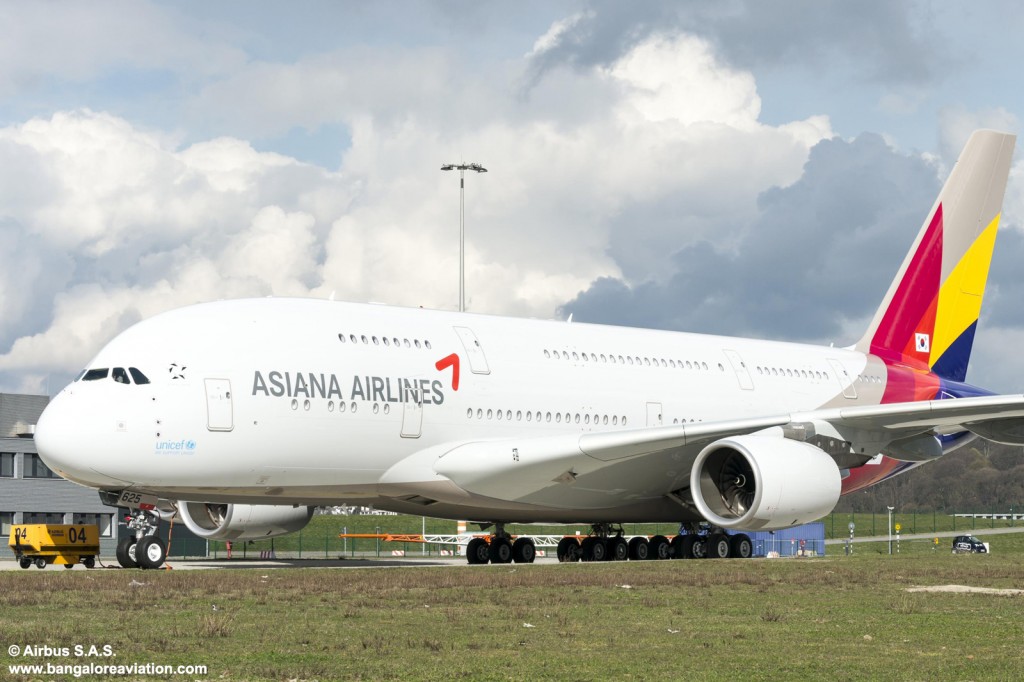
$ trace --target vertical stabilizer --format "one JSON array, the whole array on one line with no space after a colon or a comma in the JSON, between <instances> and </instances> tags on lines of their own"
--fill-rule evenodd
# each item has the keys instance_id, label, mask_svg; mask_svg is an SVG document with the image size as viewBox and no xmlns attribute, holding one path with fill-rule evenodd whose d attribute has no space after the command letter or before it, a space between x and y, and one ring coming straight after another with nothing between
<instances>
[{"instance_id":1,"label":"vertical stabilizer","mask_svg":"<svg viewBox=\"0 0 1024 682\"><path fill-rule=\"evenodd\" d=\"M986 284L1015 140L1012 134L983 130L972 134L937 199L865 335L857 344L857 349L877 355L886 360L930 369L942 378L964 381Z\"/></svg>"}]
</instances>

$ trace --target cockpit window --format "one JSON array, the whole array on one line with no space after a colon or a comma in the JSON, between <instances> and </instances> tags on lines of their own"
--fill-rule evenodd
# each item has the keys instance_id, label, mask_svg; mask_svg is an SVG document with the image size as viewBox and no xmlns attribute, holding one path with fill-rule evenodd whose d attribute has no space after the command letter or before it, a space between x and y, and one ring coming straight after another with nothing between
<instances>
[{"instance_id":1,"label":"cockpit window","mask_svg":"<svg viewBox=\"0 0 1024 682\"><path fill-rule=\"evenodd\" d=\"M112 376L115 382L119 383L126 384L130 383L127 372L124 368L120 367L113 368Z\"/></svg>"},{"instance_id":2,"label":"cockpit window","mask_svg":"<svg viewBox=\"0 0 1024 682\"><path fill-rule=\"evenodd\" d=\"M109 373L109 368L96 368L86 371L82 379L84 381L93 381L105 379Z\"/></svg>"},{"instance_id":3,"label":"cockpit window","mask_svg":"<svg viewBox=\"0 0 1024 682\"><path fill-rule=\"evenodd\" d=\"M135 384L141 385L150 383L150 380L138 369L134 367L130 367L129 371L133 380Z\"/></svg>"}]
</instances>

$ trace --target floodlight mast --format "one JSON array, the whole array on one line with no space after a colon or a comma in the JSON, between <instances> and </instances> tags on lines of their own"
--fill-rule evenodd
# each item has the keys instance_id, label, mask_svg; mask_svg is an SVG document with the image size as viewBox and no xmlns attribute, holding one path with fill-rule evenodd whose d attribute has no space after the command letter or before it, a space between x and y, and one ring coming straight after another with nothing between
<instances>
[{"instance_id":1,"label":"floodlight mast","mask_svg":"<svg viewBox=\"0 0 1024 682\"><path fill-rule=\"evenodd\" d=\"M459 312L465 312L465 236L464 213L464 179L466 170L482 173L489 172L480 163L445 164L440 167L442 171L460 170L460 240L459 263Z\"/></svg>"}]
</instances>

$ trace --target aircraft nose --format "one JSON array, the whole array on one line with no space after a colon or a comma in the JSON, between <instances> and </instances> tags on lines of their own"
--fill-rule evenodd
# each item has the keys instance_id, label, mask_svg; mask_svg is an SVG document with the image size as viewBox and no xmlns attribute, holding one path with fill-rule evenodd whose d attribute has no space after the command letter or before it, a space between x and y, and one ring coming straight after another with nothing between
<instances>
[{"instance_id":1,"label":"aircraft nose","mask_svg":"<svg viewBox=\"0 0 1024 682\"><path fill-rule=\"evenodd\" d=\"M34 439L37 451L45 464L62 477L85 486L97 488L124 485L122 482L99 473L92 468L88 449L87 419L76 408L72 397L63 392L51 401L37 422Z\"/></svg>"}]
</instances>

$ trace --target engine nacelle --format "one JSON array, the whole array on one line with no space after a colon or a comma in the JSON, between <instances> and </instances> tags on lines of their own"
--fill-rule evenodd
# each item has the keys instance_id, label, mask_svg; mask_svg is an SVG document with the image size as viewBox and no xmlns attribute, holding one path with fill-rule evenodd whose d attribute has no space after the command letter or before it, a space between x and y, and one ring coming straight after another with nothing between
<instances>
[{"instance_id":1,"label":"engine nacelle","mask_svg":"<svg viewBox=\"0 0 1024 682\"><path fill-rule=\"evenodd\" d=\"M841 474L834 460L822 450L807 443L783 438L767 436L742 435L719 440L705 447L696 458L691 473L691 490L696 506L707 521L723 528L747 530L775 530L790 527L818 519L832 511L839 499L841 491Z\"/></svg>"},{"instance_id":2,"label":"engine nacelle","mask_svg":"<svg viewBox=\"0 0 1024 682\"><path fill-rule=\"evenodd\" d=\"M178 502L178 511L187 528L201 538L221 540L252 540L269 538L301 530L307 525L313 514L314 507L298 506L230 504Z\"/></svg>"}]
</instances>

